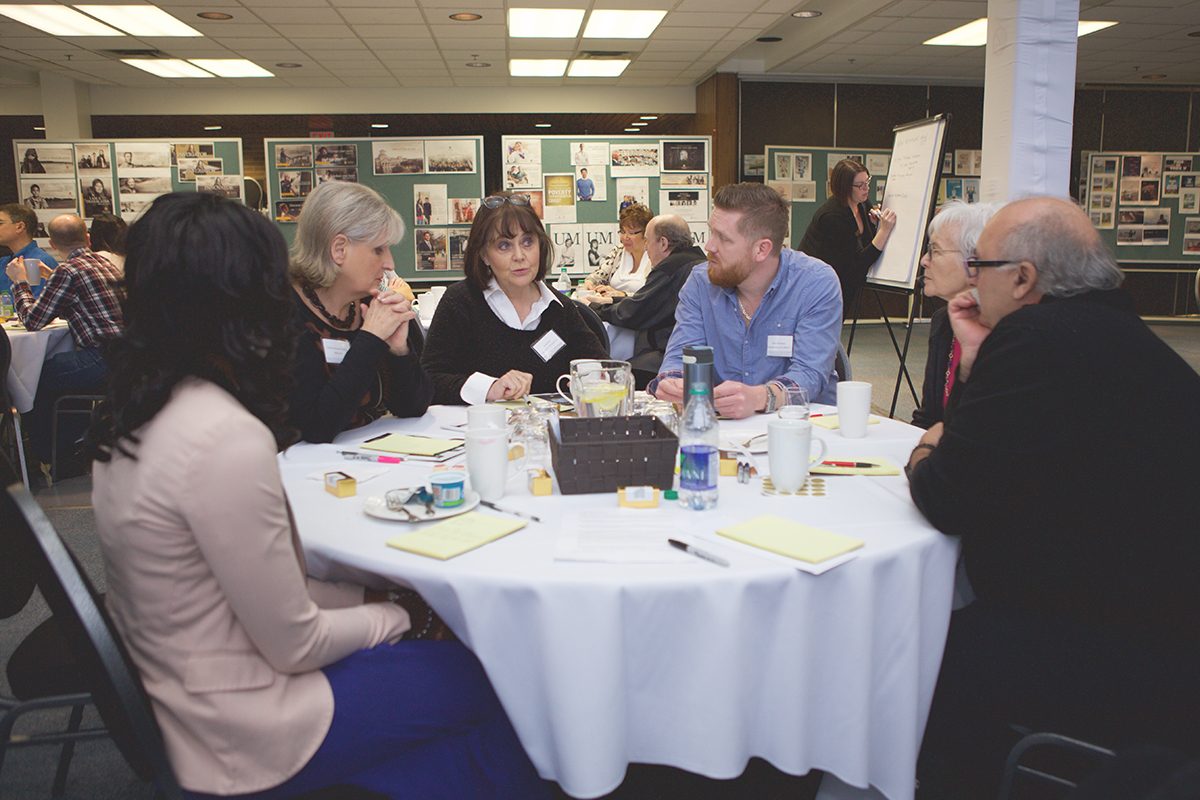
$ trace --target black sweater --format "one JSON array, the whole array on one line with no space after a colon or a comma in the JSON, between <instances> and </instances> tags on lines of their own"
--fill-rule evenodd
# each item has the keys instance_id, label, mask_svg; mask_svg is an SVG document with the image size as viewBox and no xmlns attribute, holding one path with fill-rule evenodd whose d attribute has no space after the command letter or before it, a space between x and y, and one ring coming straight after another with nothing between
<instances>
[{"instance_id":1,"label":"black sweater","mask_svg":"<svg viewBox=\"0 0 1200 800\"><path fill-rule=\"evenodd\" d=\"M936 528L962 538L966 570L979 599L1075 622L1111 628L1164 644L1200 641L1200 542L1196 496L1200 442L1200 376L1133 314L1127 296L1115 289L1026 306L1004 317L984 341L968 381L955 384L946 412L944 433L939 446L911 472L910 489L915 503Z\"/></svg>"},{"instance_id":2,"label":"black sweater","mask_svg":"<svg viewBox=\"0 0 1200 800\"><path fill-rule=\"evenodd\" d=\"M803 252L825 262L834 268L842 288L843 304L843 319L848 319L854 312L858 296L865 282L866 273L882 252L871 244L877 227L870 218L867 204L859 204L859 213L863 223L863 231L859 235L853 213L847 205L835 198L831 198L817 210L806 231L799 248Z\"/></svg>"},{"instance_id":3,"label":"black sweater","mask_svg":"<svg viewBox=\"0 0 1200 800\"><path fill-rule=\"evenodd\" d=\"M927 429L944 419L944 408L945 386L953 339L953 330L949 321L947 309L943 306L933 313L930 323L927 357L921 403L914 411L912 425Z\"/></svg>"},{"instance_id":4,"label":"black sweater","mask_svg":"<svg viewBox=\"0 0 1200 800\"><path fill-rule=\"evenodd\" d=\"M500 320L488 305L481 291L465 280L449 286L439 303L431 324L422 362L435 384L433 403L451 405L465 403L460 394L462 386L473 373L479 372L498 377L513 369L532 374L532 393L554 392L558 376L569 373L569 361L579 358L608 358L599 338L587 326L573 302L551 288L561 303L552 302L542 315L536 330L526 331L513 329ZM552 329L565 343L548 361L543 361L532 346Z\"/></svg>"},{"instance_id":5,"label":"black sweater","mask_svg":"<svg viewBox=\"0 0 1200 800\"><path fill-rule=\"evenodd\" d=\"M299 331L295 367L296 385L290 399L289 420L300 431L302 440L315 443L328 442L345 430L365 425L389 412L398 417L416 417L425 414L433 393L433 384L419 363L424 340L416 319L409 324L408 336L409 356L393 356L384 341L369 332L334 329L310 310L297 294L294 298ZM351 343L340 364L327 363L322 339L344 340Z\"/></svg>"}]
</instances>

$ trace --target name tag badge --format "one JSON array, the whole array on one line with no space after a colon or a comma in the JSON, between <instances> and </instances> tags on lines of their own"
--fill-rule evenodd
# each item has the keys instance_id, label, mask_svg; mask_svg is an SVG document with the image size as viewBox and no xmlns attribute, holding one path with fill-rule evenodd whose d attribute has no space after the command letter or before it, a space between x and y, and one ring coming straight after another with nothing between
<instances>
[{"instance_id":1,"label":"name tag badge","mask_svg":"<svg viewBox=\"0 0 1200 800\"><path fill-rule=\"evenodd\" d=\"M350 342L342 340L322 338L322 343L325 355L326 362L330 364L341 364L350 347Z\"/></svg>"},{"instance_id":2,"label":"name tag badge","mask_svg":"<svg viewBox=\"0 0 1200 800\"><path fill-rule=\"evenodd\" d=\"M550 330L537 340L532 346L535 353L545 362L547 362L566 345L564 341L555 331Z\"/></svg>"},{"instance_id":3,"label":"name tag badge","mask_svg":"<svg viewBox=\"0 0 1200 800\"><path fill-rule=\"evenodd\" d=\"M768 357L782 357L791 358L793 351L793 335L769 335L767 338L767 348L766 353Z\"/></svg>"}]
</instances>

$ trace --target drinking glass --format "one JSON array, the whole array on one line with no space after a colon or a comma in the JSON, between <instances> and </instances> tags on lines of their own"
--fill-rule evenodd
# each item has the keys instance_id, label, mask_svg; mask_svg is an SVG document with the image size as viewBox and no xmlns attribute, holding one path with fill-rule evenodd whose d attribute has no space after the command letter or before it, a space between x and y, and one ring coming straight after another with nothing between
<instances>
[{"instance_id":1,"label":"drinking glass","mask_svg":"<svg viewBox=\"0 0 1200 800\"><path fill-rule=\"evenodd\" d=\"M562 380L567 380L577 416L583 418L625 416L631 411L634 384L630 364L626 361L602 359L577 359L570 362L570 373L559 377L556 387L561 394L568 395L562 388Z\"/></svg>"}]
</instances>

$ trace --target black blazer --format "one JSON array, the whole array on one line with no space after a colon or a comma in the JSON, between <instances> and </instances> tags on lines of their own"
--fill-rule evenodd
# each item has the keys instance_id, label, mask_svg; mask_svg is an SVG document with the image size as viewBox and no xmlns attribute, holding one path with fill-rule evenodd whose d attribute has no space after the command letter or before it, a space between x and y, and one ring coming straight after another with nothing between
<instances>
[{"instance_id":1,"label":"black blazer","mask_svg":"<svg viewBox=\"0 0 1200 800\"><path fill-rule=\"evenodd\" d=\"M912 425L927 429L944 419L944 407L945 385L953 338L953 331L949 321L947 309L943 306L931 315L927 356L922 393L921 405L913 412Z\"/></svg>"},{"instance_id":2,"label":"black blazer","mask_svg":"<svg viewBox=\"0 0 1200 800\"><path fill-rule=\"evenodd\" d=\"M848 206L831 197L816 212L806 231L799 248L803 252L821 260L833 267L838 276L843 296L843 319L849 318L865 281L866 272L882 253L871 243L877 229L869 214L869 205L859 203L859 213L863 223L863 233L858 234L854 215Z\"/></svg>"}]
</instances>

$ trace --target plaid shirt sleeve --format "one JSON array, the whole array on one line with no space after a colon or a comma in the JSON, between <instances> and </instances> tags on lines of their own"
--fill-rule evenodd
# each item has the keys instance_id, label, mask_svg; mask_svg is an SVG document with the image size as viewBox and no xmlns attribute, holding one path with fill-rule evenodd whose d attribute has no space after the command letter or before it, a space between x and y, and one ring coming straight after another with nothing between
<instances>
[{"instance_id":1,"label":"plaid shirt sleeve","mask_svg":"<svg viewBox=\"0 0 1200 800\"><path fill-rule=\"evenodd\" d=\"M13 287L17 315L28 331L39 331L59 316L66 307L70 297L75 271L66 264L62 264L52 272L39 298L35 301L28 283L24 282L15 283Z\"/></svg>"}]
</instances>

